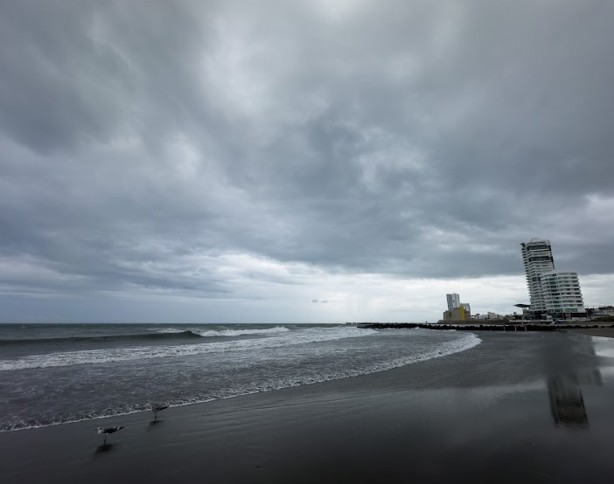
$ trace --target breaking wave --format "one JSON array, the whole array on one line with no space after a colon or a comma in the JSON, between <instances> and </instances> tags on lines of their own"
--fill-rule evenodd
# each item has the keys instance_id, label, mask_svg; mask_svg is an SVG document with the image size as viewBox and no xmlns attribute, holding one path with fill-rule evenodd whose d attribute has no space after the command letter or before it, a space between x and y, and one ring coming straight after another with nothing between
<instances>
[{"instance_id":1,"label":"breaking wave","mask_svg":"<svg viewBox=\"0 0 614 484\"><path fill-rule=\"evenodd\" d=\"M57 352L46 354L31 355L12 360L0 360L0 371L5 371L89 364L102 364L123 361L143 360L168 357L183 357L209 353L255 350L328 341L356 337L363 337L377 332L370 329L361 329L354 327L335 327L328 329L311 329L299 332L282 331L278 330L279 335L255 339L242 339L214 342L205 342L193 344L145 346L141 346ZM163 336L170 334L158 333ZM194 336L202 338L201 334ZM194 334L190 330L186 333Z\"/></svg>"}]
</instances>

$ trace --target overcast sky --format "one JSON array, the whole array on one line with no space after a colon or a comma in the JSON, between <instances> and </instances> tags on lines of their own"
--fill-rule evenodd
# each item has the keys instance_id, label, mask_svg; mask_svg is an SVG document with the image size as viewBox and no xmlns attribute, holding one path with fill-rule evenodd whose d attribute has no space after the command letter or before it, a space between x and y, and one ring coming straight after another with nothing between
<instances>
[{"instance_id":1,"label":"overcast sky","mask_svg":"<svg viewBox=\"0 0 614 484\"><path fill-rule=\"evenodd\" d=\"M557 269L578 271L586 305L614 304L614 28L614 1L520 0L509 2L450 0L109 1L0 0L0 321L320 322L371 321L437 321L446 307L445 293L457 291L474 312L512 312L514 303L528 301L519 243L536 236L551 240Z\"/></svg>"}]
</instances>

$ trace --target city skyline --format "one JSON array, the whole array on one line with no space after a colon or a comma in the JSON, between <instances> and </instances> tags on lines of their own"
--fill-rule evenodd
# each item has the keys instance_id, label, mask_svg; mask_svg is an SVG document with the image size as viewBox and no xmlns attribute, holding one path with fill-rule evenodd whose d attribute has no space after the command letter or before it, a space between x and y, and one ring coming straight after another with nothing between
<instances>
[{"instance_id":1,"label":"city skyline","mask_svg":"<svg viewBox=\"0 0 614 484\"><path fill-rule=\"evenodd\" d=\"M585 306L613 304L614 137L614 70L612 66L614 3L570 0L500 4L475 0L413 1L230 1L38 2L2 2L0 20L0 183L0 322L253 322L438 321L445 293L460 293L475 313L510 313L515 303L529 303L518 244L537 236L553 241L558 264L580 274Z\"/></svg>"}]
</instances>

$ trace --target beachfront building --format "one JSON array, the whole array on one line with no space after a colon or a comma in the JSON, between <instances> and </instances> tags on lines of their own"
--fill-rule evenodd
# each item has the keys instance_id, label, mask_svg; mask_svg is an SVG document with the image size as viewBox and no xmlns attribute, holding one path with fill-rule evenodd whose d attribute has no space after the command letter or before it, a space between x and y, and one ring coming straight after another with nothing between
<instances>
[{"instance_id":1,"label":"beachfront building","mask_svg":"<svg viewBox=\"0 0 614 484\"><path fill-rule=\"evenodd\" d=\"M455 308L450 311L445 311L443 314L443 322L456 322L471 321L471 315L470 311L467 311L465 307L462 305L456 308Z\"/></svg>"},{"instance_id":2,"label":"beachfront building","mask_svg":"<svg viewBox=\"0 0 614 484\"><path fill-rule=\"evenodd\" d=\"M450 322L456 322L469 321L471 317L470 305L466 303L461 303L459 294L453 293L451 294L446 294L446 298L447 302L448 310L443 313L443 321Z\"/></svg>"},{"instance_id":3,"label":"beachfront building","mask_svg":"<svg viewBox=\"0 0 614 484\"><path fill-rule=\"evenodd\" d=\"M455 293L450 293L452 294L446 294L447 303L448 311L451 311L456 308L460 307L461 303L460 302L460 298L459 294Z\"/></svg>"},{"instance_id":4,"label":"beachfront building","mask_svg":"<svg viewBox=\"0 0 614 484\"><path fill-rule=\"evenodd\" d=\"M542 274L551 272L555 270L550 241L548 240L533 238L529 242L521 243L523 261L530 298L530 311L536 314L540 314L546 310L544 298L542 290L541 279Z\"/></svg>"},{"instance_id":5,"label":"beachfront building","mask_svg":"<svg viewBox=\"0 0 614 484\"><path fill-rule=\"evenodd\" d=\"M549 240L534 238L529 241L521 244L522 254L530 299L530 315L534 318L546 317L560 319L568 319L576 317L582 317L586 315L577 273L556 270Z\"/></svg>"},{"instance_id":6,"label":"beachfront building","mask_svg":"<svg viewBox=\"0 0 614 484\"><path fill-rule=\"evenodd\" d=\"M573 272L553 271L541 275L541 282L543 299L546 312L553 317L567 319L585 316L585 310L581 290L577 273Z\"/></svg>"}]
</instances>

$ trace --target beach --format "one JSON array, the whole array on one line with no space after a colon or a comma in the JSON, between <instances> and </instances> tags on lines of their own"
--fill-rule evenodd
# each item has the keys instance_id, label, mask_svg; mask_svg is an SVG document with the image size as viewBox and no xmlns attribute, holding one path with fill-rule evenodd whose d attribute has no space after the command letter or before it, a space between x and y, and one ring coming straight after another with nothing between
<instances>
[{"instance_id":1,"label":"beach","mask_svg":"<svg viewBox=\"0 0 614 484\"><path fill-rule=\"evenodd\" d=\"M574 332L590 336L594 336L614 338L614 328L610 327L601 327L597 328L587 328L577 329L571 330Z\"/></svg>"},{"instance_id":2,"label":"beach","mask_svg":"<svg viewBox=\"0 0 614 484\"><path fill-rule=\"evenodd\" d=\"M12 483L133 482L163 483L182 482L334 482L338 483L423 482L610 482L614 471L612 436L614 427L611 405L614 400L614 340L562 333L479 334L482 344L462 352L377 373L167 409L155 424L150 411L41 428L0 433L0 453L3 481ZM120 425L126 428L110 436L106 447L94 428Z\"/></svg>"}]
</instances>

